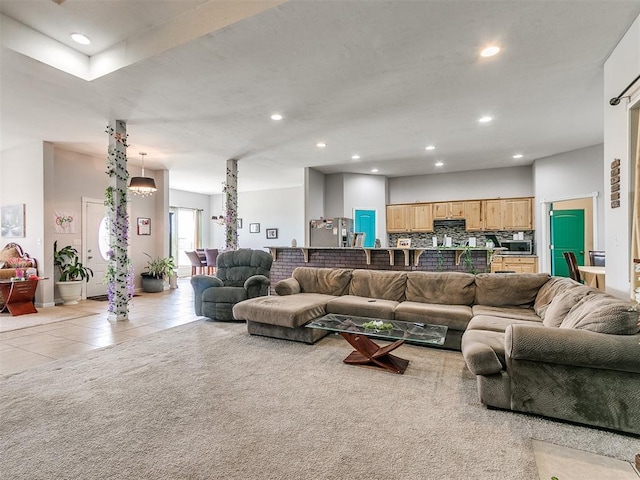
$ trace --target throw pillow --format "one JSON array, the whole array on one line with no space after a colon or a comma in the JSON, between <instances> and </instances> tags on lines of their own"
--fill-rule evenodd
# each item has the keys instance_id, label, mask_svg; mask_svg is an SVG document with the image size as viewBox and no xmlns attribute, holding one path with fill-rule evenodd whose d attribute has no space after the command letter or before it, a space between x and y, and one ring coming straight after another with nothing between
<instances>
[{"instance_id":1,"label":"throw pillow","mask_svg":"<svg viewBox=\"0 0 640 480\"><path fill-rule=\"evenodd\" d=\"M9 259L19 257L20 255L18 251L15 247L10 247L8 248L4 248L4 249L0 251L0 261L2 261L7 262Z\"/></svg>"},{"instance_id":2,"label":"throw pillow","mask_svg":"<svg viewBox=\"0 0 640 480\"><path fill-rule=\"evenodd\" d=\"M638 313L631 304L608 295L588 295L584 297L572 308L563 321L559 328L580 329L601 333L619 335L631 335L638 332Z\"/></svg>"},{"instance_id":3,"label":"throw pillow","mask_svg":"<svg viewBox=\"0 0 640 480\"><path fill-rule=\"evenodd\" d=\"M581 299L591 291L590 287L580 286L576 286L556 295L546 309L543 320L543 325L547 327L560 327L560 326L568 313Z\"/></svg>"}]
</instances>

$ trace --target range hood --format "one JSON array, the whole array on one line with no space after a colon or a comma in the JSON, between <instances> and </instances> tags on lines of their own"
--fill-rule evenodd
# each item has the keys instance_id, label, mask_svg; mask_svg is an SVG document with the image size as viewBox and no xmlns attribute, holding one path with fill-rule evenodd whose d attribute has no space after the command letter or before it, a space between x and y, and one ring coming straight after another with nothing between
<instances>
[{"instance_id":1,"label":"range hood","mask_svg":"<svg viewBox=\"0 0 640 480\"><path fill-rule=\"evenodd\" d=\"M464 228L466 227L466 223L464 219L443 219L439 220L434 220L433 224L435 228L436 227L460 227Z\"/></svg>"}]
</instances>

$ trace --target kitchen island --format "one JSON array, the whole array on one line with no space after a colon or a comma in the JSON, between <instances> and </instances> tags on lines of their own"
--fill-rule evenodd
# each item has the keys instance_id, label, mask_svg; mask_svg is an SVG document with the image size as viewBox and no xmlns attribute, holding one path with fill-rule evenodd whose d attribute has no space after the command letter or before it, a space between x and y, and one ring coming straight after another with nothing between
<instances>
[{"instance_id":1,"label":"kitchen island","mask_svg":"<svg viewBox=\"0 0 640 480\"><path fill-rule=\"evenodd\" d=\"M406 271L450 271L480 273L489 271L493 254L502 250L494 248L457 246L449 247L410 248L314 247L283 247L267 247L274 259L271 271L271 289L278 281L290 277L295 268L301 266L328 268L343 268Z\"/></svg>"}]
</instances>

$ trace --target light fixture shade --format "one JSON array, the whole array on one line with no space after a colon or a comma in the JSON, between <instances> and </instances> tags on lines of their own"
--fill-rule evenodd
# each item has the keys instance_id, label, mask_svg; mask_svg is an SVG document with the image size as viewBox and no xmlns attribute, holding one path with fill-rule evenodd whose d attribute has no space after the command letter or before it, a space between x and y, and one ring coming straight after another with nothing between
<instances>
[{"instance_id":1,"label":"light fixture shade","mask_svg":"<svg viewBox=\"0 0 640 480\"><path fill-rule=\"evenodd\" d=\"M157 190L154 179L149 177L131 177L130 183L128 188L135 194L145 196L150 195Z\"/></svg>"}]
</instances>

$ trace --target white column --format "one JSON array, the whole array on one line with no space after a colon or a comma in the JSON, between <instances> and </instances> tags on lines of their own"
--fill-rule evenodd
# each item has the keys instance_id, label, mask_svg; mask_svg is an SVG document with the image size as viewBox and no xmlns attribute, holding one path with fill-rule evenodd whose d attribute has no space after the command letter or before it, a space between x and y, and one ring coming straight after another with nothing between
<instances>
[{"instance_id":1,"label":"white column","mask_svg":"<svg viewBox=\"0 0 640 480\"><path fill-rule=\"evenodd\" d=\"M227 160L225 191L226 208L225 223L226 250L238 250L238 245L237 220L238 219L237 208L238 204L237 181L237 159Z\"/></svg>"},{"instance_id":2,"label":"white column","mask_svg":"<svg viewBox=\"0 0 640 480\"><path fill-rule=\"evenodd\" d=\"M129 227L127 185L128 179L126 150L127 144L126 122L119 120L112 120L107 130L109 135L108 166L107 172L110 177L110 185L105 196L105 202L109 209L110 237L109 282L109 321L128 321L128 307L130 295L129 286L131 279L129 273L130 263L128 254L129 238Z\"/></svg>"}]
</instances>

